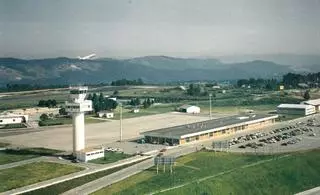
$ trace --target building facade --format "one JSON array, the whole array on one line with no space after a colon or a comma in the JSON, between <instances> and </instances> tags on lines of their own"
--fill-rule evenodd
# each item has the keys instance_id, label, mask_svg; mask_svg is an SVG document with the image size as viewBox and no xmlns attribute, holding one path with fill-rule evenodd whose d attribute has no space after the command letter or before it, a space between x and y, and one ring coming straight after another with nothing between
<instances>
[{"instance_id":1,"label":"building facade","mask_svg":"<svg viewBox=\"0 0 320 195\"><path fill-rule=\"evenodd\" d=\"M10 114L3 114L5 115L0 115L0 125L14 124L25 123L28 121L28 115L24 115Z\"/></svg>"},{"instance_id":2,"label":"building facade","mask_svg":"<svg viewBox=\"0 0 320 195\"><path fill-rule=\"evenodd\" d=\"M85 162L99 158L103 158L104 156L104 152L105 152L103 147L99 148L94 148L84 149L80 151L77 152L77 159L83 162Z\"/></svg>"},{"instance_id":3,"label":"building facade","mask_svg":"<svg viewBox=\"0 0 320 195\"><path fill-rule=\"evenodd\" d=\"M298 115L305 116L310 115L316 113L316 111L315 106L302 104L280 104L277 108L277 112L278 114L287 115Z\"/></svg>"},{"instance_id":4,"label":"building facade","mask_svg":"<svg viewBox=\"0 0 320 195\"><path fill-rule=\"evenodd\" d=\"M190 113L195 114L200 113L200 107L191 105L184 105L180 107L179 106L178 111L181 112Z\"/></svg>"},{"instance_id":5,"label":"building facade","mask_svg":"<svg viewBox=\"0 0 320 195\"><path fill-rule=\"evenodd\" d=\"M301 104L310 105L315 106L315 111L318 112L319 112L320 104L320 99L312 99L314 100L310 100L301 102Z\"/></svg>"},{"instance_id":6,"label":"building facade","mask_svg":"<svg viewBox=\"0 0 320 195\"><path fill-rule=\"evenodd\" d=\"M250 130L258 128L261 128L274 123L278 115L237 115L234 116L211 120L195 123L173 127L145 132L141 134L143 134L147 143L159 144L163 144L167 143L170 145L174 145L185 144L191 142L211 139L217 137L236 133L240 131L246 130Z\"/></svg>"}]
</instances>

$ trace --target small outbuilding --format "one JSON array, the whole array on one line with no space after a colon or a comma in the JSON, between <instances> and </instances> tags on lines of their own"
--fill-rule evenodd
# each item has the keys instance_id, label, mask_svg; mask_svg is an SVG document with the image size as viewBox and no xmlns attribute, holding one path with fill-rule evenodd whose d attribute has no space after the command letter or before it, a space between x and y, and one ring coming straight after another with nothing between
<instances>
[{"instance_id":1,"label":"small outbuilding","mask_svg":"<svg viewBox=\"0 0 320 195\"><path fill-rule=\"evenodd\" d=\"M190 113L195 114L200 113L200 107L191 105L183 105L179 107L178 110L180 112Z\"/></svg>"},{"instance_id":2,"label":"small outbuilding","mask_svg":"<svg viewBox=\"0 0 320 195\"><path fill-rule=\"evenodd\" d=\"M277 112L278 114L293 115L299 115L303 116L310 115L316 113L315 106L302 104L280 104L277 108Z\"/></svg>"},{"instance_id":3,"label":"small outbuilding","mask_svg":"<svg viewBox=\"0 0 320 195\"><path fill-rule=\"evenodd\" d=\"M97 113L98 117L103 118L103 117L106 118L113 118L114 117L114 113L110 111L101 111Z\"/></svg>"},{"instance_id":4,"label":"small outbuilding","mask_svg":"<svg viewBox=\"0 0 320 195\"><path fill-rule=\"evenodd\" d=\"M316 113L317 112L319 112L320 111L319 107L320 109L320 99L312 99L314 100L310 100L301 102L301 104L310 105L315 106Z\"/></svg>"},{"instance_id":5,"label":"small outbuilding","mask_svg":"<svg viewBox=\"0 0 320 195\"><path fill-rule=\"evenodd\" d=\"M139 113L140 112L139 108L135 108L130 111L133 113Z\"/></svg>"},{"instance_id":6,"label":"small outbuilding","mask_svg":"<svg viewBox=\"0 0 320 195\"><path fill-rule=\"evenodd\" d=\"M77 153L77 159L78 159L83 162L88 162L86 161L93 160L99 158L103 158L104 156L104 152L105 152L103 147L98 147L100 148L90 148L84 149L78 152Z\"/></svg>"}]
</instances>

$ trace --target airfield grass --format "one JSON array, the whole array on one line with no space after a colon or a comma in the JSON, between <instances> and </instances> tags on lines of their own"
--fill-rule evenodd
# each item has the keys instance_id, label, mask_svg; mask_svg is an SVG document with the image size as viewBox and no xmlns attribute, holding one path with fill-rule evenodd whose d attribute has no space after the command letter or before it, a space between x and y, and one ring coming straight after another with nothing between
<instances>
[{"instance_id":1,"label":"airfield grass","mask_svg":"<svg viewBox=\"0 0 320 195\"><path fill-rule=\"evenodd\" d=\"M248 195L252 194L256 195L263 194L292 194L312 188L320 185L320 169L319 165L320 155L320 149L294 153L288 155L282 154L278 156L267 156L251 155L227 153L199 152L187 155L177 159L177 163L172 174L169 173L169 167L166 168L166 173L162 172L161 165L158 176L154 167L110 186L102 189L94 193L95 195L106 194L148 194L153 193L157 194L161 190L176 187L176 189L170 189L160 194L191 194L233 194ZM176 186L183 185L180 187Z\"/></svg>"},{"instance_id":2,"label":"airfield grass","mask_svg":"<svg viewBox=\"0 0 320 195\"><path fill-rule=\"evenodd\" d=\"M138 163L144 161L142 160L140 161L121 166L91 174L87 175L77 178L60 183L49 186L45 188L38 189L30 192L24 193L22 194L25 195L52 195L58 195L77 187L85 184L92 181L103 177L111 174L120 170Z\"/></svg>"},{"instance_id":3,"label":"airfield grass","mask_svg":"<svg viewBox=\"0 0 320 195\"><path fill-rule=\"evenodd\" d=\"M25 149L18 149L20 150L14 149L8 149L0 151L0 165L11 163L15 162L29 159L42 156L48 156L53 155L56 153L60 152L62 151L43 148L27 148Z\"/></svg>"},{"instance_id":4,"label":"airfield grass","mask_svg":"<svg viewBox=\"0 0 320 195\"><path fill-rule=\"evenodd\" d=\"M65 165L56 163L48 162L36 162L34 163L28 164L7 169L0 170L0 192L2 192L17 188L35 183L36 183L50 179L69 174L83 170L83 168L70 165Z\"/></svg>"},{"instance_id":5,"label":"airfield grass","mask_svg":"<svg viewBox=\"0 0 320 195\"><path fill-rule=\"evenodd\" d=\"M42 121L39 122L39 125L42 126L48 126L61 125L65 125L72 124L72 118L53 118L55 119L50 119ZM86 124L95 123L100 123L105 122L107 121L91 118L87 116L85 118L85 122Z\"/></svg>"},{"instance_id":6,"label":"airfield grass","mask_svg":"<svg viewBox=\"0 0 320 195\"><path fill-rule=\"evenodd\" d=\"M100 158L89 161L91 163L102 164L106 164L116 162L120 160L125 159L133 156L128 154L116 152L105 152L105 154L103 158Z\"/></svg>"}]
</instances>

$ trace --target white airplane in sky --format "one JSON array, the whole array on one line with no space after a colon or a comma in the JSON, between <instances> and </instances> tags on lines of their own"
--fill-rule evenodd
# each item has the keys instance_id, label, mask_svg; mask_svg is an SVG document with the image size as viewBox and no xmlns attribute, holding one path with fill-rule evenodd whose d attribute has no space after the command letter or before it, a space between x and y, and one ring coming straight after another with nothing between
<instances>
[{"instance_id":1,"label":"white airplane in sky","mask_svg":"<svg viewBox=\"0 0 320 195\"><path fill-rule=\"evenodd\" d=\"M87 60L92 58L96 56L96 54L90 54L90 55L82 57L80 56L78 56L78 59L83 60Z\"/></svg>"}]
</instances>

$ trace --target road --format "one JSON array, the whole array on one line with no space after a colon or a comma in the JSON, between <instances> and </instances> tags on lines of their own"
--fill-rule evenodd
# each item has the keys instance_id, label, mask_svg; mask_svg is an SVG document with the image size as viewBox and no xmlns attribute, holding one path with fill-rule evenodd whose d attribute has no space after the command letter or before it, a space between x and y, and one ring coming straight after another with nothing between
<instances>
[{"instance_id":1,"label":"road","mask_svg":"<svg viewBox=\"0 0 320 195\"><path fill-rule=\"evenodd\" d=\"M93 181L63 193L63 195L70 195L81 194L81 195L93 193L94 192L105 187L122 180L145 170L153 166L154 164L153 158L148 160L147 160L124 169L96 180ZM165 155L170 156L177 157L191 153L196 151L195 149L195 145L185 145L187 146L179 147L175 147L165 152Z\"/></svg>"},{"instance_id":2,"label":"road","mask_svg":"<svg viewBox=\"0 0 320 195\"><path fill-rule=\"evenodd\" d=\"M297 195L319 195L320 193L320 186L315 188L302 192L295 194Z\"/></svg>"}]
</instances>

